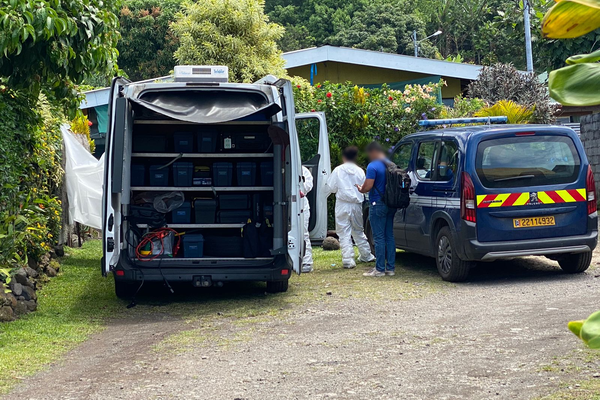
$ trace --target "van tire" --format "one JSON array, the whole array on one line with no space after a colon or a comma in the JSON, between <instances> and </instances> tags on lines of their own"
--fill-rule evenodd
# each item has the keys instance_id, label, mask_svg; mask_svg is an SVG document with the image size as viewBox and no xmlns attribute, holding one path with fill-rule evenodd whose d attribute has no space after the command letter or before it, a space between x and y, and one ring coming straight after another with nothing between
<instances>
[{"instance_id":1,"label":"van tire","mask_svg":"<svg viewBox=\"0 0 600 400\"><path fill-rule=\"evenodd\" d=\"M118 298L126 300L131 300L131 299L135 293L136 288L135 285L129 282L120 280L115 280L115 293Z\"/></svg>"},{"instance_id":2,"label":"van tire","mask_svg":"<svg viewBox=\"0 0 600 400\"><path fill-rule=\"evenodd\" d=\"M592 252L590 251L581 253L565 255L558 260L560 266L562 270L568 273L581 273L587 270L591 264L592 258Z\"/></svg>"},{"instance_id":3,"label":"van tire","mask_svg":"<svg viewBox=\"0 0 600 400\"><path fill-rule=\"evenodd\" d=\"M436 237L433 254L435 255L436 265L439 273L444 281L455 282L460 282L466 280L468 276L470 268L473 266L474 262L465 261L460 258L456 252L452 234L448 226L444 226L439 231Z\"/></svg>"},{"instance_id":4,"label":"van tire","mask_svg":"<svg viewBox=\"0 0 600 400\"><path fill-rule=\"evenodd\" d=\"M288 288L289 284L288 286L289 281L287 280L283 280L285 281L267 281L267 287L266 291L269 293L278 293L287 292Z\"/></svg>"}]
</instances>

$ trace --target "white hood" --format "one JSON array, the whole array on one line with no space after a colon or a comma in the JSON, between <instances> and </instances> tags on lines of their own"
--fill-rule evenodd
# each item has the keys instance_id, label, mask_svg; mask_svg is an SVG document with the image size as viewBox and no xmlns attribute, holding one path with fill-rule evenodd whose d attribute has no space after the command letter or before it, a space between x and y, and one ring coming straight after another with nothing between
<instances>
[{"instance_id":1,"label":"white hood","mask_svg":"<svg viewBox=\"0 0 600 400\"><path fill-rule=\"evenodd\" d=\"M330 193L336 193L336 200L353 203L362 203L364 199L364 195L358 191L356 185L362 185L365 180L365 173L360 167L353 163L349 162L336 167L327 181L326 188Z\"/></svg>"}]
</instances>

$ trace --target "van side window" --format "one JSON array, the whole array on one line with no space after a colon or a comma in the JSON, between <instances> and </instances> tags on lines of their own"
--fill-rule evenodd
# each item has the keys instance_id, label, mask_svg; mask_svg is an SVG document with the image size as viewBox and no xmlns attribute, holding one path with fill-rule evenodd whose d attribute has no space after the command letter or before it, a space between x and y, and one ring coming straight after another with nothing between
<instances>
[{"instance_id":1,"label":"van side window","mask_svg":"<svg viewBox=\"0 0 600 400\"><path fill-rule=\"evenodd\" d=\"M416 174L420 180L432 180L434 170L433 169L433 162L435 154L436 142L422 142L419 146L416 162Z\"/></svg>"},{"instance_id":2,"label":"van side window","mask_svg":"<svg viewBox=\"0 0 600 400\"><path fill-rule=\"evenodd\" d=\"M404 143L406 144L399 145L396 152L393 155L392 160L400 169L407 170L410 160L413 143Z\"/></svg>"},{"instance_id":3,"label":"van side window","mask_svg":"<svg viewBox=\"0 0 600 400\"><path fill-rule=\"evenodd\" d=\"M458 162L458 153L459 155L458 147L456 143L452 141L443 141L442 144L439 161L437 167L437 174L435 179L438 181L451 181L455 174L456 174Z\"/></svg>"}]
</instances>

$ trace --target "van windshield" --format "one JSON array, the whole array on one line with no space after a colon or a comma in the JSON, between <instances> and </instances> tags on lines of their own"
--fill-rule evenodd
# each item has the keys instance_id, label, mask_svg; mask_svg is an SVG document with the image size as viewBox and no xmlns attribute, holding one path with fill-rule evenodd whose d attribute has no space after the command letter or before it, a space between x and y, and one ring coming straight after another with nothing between
<instances>
[{"instance_id":1,"label":"van windshield","mask_svg":"<svg viewBox=\"0 0 600 400\"><path fill-rule=\"evenodd\" d=\"M571 138L564 136L542 135L531 136L512 137L483 141L479 144L476 159L476 172L483 185L489 188L504 188L560 184L575 182L580 170L580 158Z\"/></svg>"}]
</instances>

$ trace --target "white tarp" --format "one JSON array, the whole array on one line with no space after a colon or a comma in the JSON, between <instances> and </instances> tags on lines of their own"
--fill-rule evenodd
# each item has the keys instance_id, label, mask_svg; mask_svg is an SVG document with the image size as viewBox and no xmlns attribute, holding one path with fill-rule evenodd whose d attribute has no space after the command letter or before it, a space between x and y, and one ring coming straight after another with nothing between
<instances>
[{"instance_id":1,"label":"white tarp","mask_svg":"<svg viewBox=\"0 0 600 400\"><path fill-rule=\"evenodd\" d=\"M69 204L69 218L71 222L77 222L98 229L102 229L102 203L104 172L104 155L98 160L85 148L70 130L68 125L61 125L61 131L65 147L65 155L66 159L65 172L65 176L68 200Z\"/></svg>"}]
</instances>

